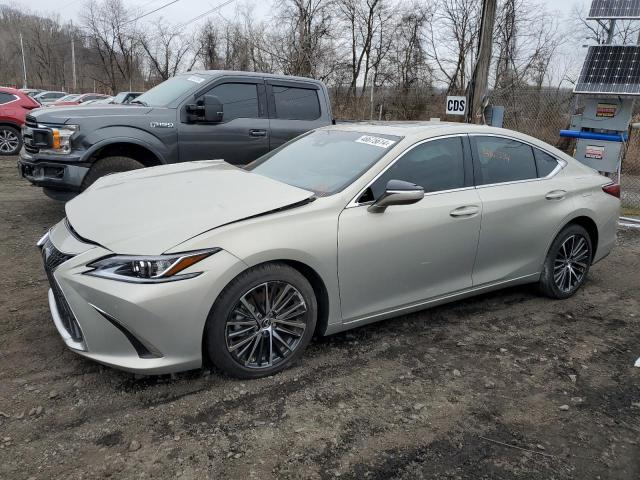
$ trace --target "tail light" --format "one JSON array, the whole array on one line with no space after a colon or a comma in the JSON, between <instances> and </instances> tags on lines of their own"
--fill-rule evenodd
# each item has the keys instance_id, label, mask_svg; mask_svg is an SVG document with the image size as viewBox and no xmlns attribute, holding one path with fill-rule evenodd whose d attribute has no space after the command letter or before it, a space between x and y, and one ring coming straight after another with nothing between
<instances>
[{"instance_id":1,"label":"tail light","mask_svg":"<svg viewBox=\"0 0 640 480\"><path fill-rule=\"evenodd\" d=\"M601 187L604 192L617 198L620 198L620 185L615 183L605 185Z\"/></svg>"}]
</instances>

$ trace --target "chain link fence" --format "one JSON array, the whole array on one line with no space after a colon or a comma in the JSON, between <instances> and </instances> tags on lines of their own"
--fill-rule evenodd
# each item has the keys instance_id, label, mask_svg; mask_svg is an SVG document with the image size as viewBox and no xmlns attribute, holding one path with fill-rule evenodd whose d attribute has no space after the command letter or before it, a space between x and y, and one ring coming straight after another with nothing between
<instances>
[{"instance_id":1,"label":"chain link fence","mask_svg":"<svg viewBox=\"0 0 640 480\"><path fill-rule=\"evenodd\" d=\"M575 140L558 136L561 129L569 129L572 114L582 112L584 97L574 95L570 90L562 89L527 87L495 89L490 93L490 104L504 106L504 127L530 135L557 147L570 155L574 154ZM463 121L463 116L447 116L445 112L446 93L432 88L414 88L404 91L393 89L375 89L372 96L370 88L354 99L347 92L336 89L332 90L334 115L339 119L360 120L427 120L434 118L449 121ZM627 214L640 214L640 130L632 130L626 149L621 170L622 204ZM464 95L463 91L449 95ZM634 121L640 122L640 113Z\"/></svg>"}]
</instances>

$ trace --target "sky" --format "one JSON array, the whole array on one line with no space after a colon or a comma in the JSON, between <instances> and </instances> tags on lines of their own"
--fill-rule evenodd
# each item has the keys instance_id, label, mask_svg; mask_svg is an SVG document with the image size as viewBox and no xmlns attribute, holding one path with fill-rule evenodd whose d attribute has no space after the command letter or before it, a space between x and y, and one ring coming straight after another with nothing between
<instances>
[{"instance_id":1,"label":"sky","mask_svg":"<svg viewBox=\"0 0 640 480\"><path fill-rule=\"evenodd\" d=\"M139 21L151 25L161 17L173 23L189 22L188 29L194 29L209 19L224 22L233 19L238 9L247 9L252 12L256 20L267 20L277 0L123 0L127 6L136 8L143 14L148 14ZM5 4L24 11L29 11L42 15L58 14L62 20L67 18L79 24L79 14L87 0L58 0L54 3L50 0L0 0L0 4ZM580 39L568 38L557 52L550 76L552 84L564 83L566 79L576 77L587 49L580 48L583 43ZM575 25L575 7L586 12L592 0L536 0L546 6L549 18L559 19L561 24Z\"/></svg>"},{"instance_id":2,"label":"sky","mask_svg":"<svg viewBox=\"0 0 640 480\"><path fill-rule=\"evenodd\" d=\"M148 15L145 19L151 23L160 16L176 22L185 22L221 4L226 3L226 0L180 0L155 13ZM0 4L6 4L21 9L28 9L38 13L55 12L63 18L68 17L76 21L83 4L87 0L59 0L55 2L48 0L0 0ZM222 14L227 19L233 16L237 5L250 5L257 18L263 18L269 15L270 7L274 4L274 0L232 0L229 4L210 14L210 19ZM561 16L569 17L574 5L587 7L591 0L537 0L546 5L550 13L559 12ZM171 2L173 0L123 0L127 5L139 7L142 12L148 12ZM204 18L189 25L196 25L206 20Z\"/></svg>"}]
</instances>

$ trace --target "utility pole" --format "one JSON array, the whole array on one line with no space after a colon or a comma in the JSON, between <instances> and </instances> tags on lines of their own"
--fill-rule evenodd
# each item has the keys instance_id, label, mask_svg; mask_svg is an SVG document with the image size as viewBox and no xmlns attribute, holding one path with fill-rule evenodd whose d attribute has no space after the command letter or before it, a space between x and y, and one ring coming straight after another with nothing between
<instances>
[{"instance_id":1,"label":"utility pole","mask_svg":"<svg viewBox=\"0 0 640 480\"><path fill-rule=\"evenodd\" d=\"M20 32L19 36L20 40L21 50L22 55L23 73L23 88L27 88L27 80L26 65L25 56L22 33Z\"/></svg>"},{"instance_id":2,"label":"utility pole","mask_svg":"<svg viewBox=\"0 0 640 480\"><path fill-rule=\"evenodd\" d=\"M72 36L71 43L71 47L72 65L72 69L73 91L77 91L77 84L76 69L75 50L75 46L74 39Z\"/></svg>"},{"instance_id":3,"label":"utility pole","mask_svg":"<svg viewBox=\"0 0 640 480\"><path fill-rule=\"evenodd\" d=\"M483 0L483 4L481 21L479 42L477 59L471 81L468 87L467 103L469 107L466 114L466 121L469 123L482 123L482 112L488 91L488 78L491 59L491 54L493 39L493 32L495 20L497 0Z\"/></svg>"}]
</instances>

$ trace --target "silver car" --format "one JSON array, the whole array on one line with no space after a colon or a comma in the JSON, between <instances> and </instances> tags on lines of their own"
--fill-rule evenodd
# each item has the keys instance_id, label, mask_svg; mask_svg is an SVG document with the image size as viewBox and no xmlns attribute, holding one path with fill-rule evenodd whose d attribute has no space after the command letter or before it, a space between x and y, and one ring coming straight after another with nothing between
<instances>
[{"instance_id":1,"label":"silver car","mask_svg":"<svg viewBox=\"0 0 640 480\"><path fill-rule=\"evenodd\" d=\"M55 325L67 345L77 353L101 363L134 372L156 374L196 368L209 361L232 376L251 378L273 374L298 361L314 333L326 335L511 285L537 282L542 293L554 299L570 297L584 283L591 265L606 256L614 245L619 206L619 186L558 150L534 138L508 130L462 124L433 123L359 124L326 127L306 133L242 169L218 160L174 164L106 176L65 206L67 217L51 229L39 243L50 283L49 303Z\"/></svg>"}]
</instances>

